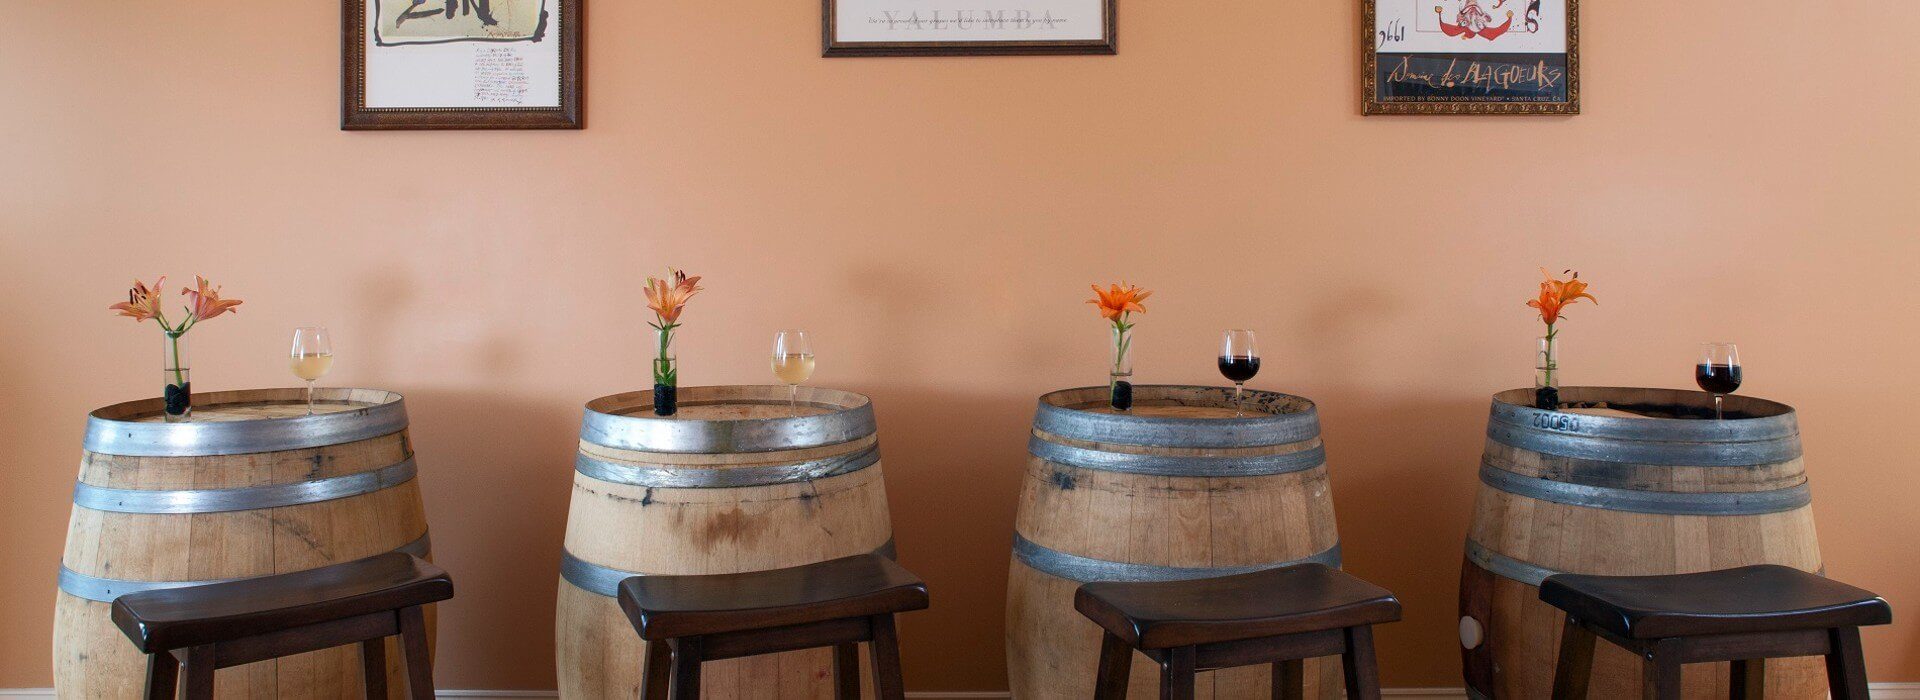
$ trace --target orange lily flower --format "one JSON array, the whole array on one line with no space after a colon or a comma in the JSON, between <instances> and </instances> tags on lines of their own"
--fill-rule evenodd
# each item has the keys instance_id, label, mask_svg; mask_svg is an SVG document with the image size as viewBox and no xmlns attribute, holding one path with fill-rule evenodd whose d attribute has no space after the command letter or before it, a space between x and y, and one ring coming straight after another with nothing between
<instances>
[{"instance_id":1,"label":"orange lily flower","mask_svg":"<svg viewBox=\"0 0 1920 700\"><path fill-rule=\"evenodd\" d=\"M1099 314L1108 320L1118 324L1124 323L1124 315L1134 312L1146 313L1146 308L1141 304L1153 293L1134 285L1122 283L1109 286L1108 290L1102 290L1098 284L1091 286L1097 297L1086 302L1096 306Z\"/></svg>"},{"instance_id":2,"label":"orange lily flower","mask_svg":"<svg viewBox=\"0 0 1920 700\"><path fill-rule=\"evenodd\" d=\"M1591 301L1597 304L1597 299L1585 291L1589 285L1585 282L1578 280L1577 272L1571 272L1571 277L1566 280L1559 280L1542 268L1545 279L1540 285L1540 292L1538 298L1526 302L1526 306L1537 309L1542 320L1550 327L1558 321L1563 307L1574 303L1583 298Z\"/></svg>"},{"instance_id":3,"label":"orange lily flower","mask_svg":"<svg viewBox=\"0 0 1920 700\"><path fill-rule=\"evenodd\" d=\"M669 268L669 279L648 278L645 293L649 301L648 307L654 311L663 325L670 326L675 325L688 300L703 288L698 286L699 276L688 276L684 271Z\"/></svg>"},{"instance_id":4,"label":"orange lily flower","mask_svg":"<svg viewBox=\"0 0 1920 700\"><path fill-rule=\"evenodd\" d=\"M236 299L222 299L219 295L220 287L209 288L209 282L203 277L196 275L197 289L183 288L182 293L189 298L189 309L192 315L192 322L195 323L216 317L241 305L243 301Z\"/></svg>"},{"instance_id":5,"label":"orange lily flower","mask_svg":"<svg viewBox=\"0 0 1920 700\"><path fill-rule=\"evenodd\" d=\"M137 322L161 317L161 299L159 291L164 284L165 276L160 276L151 287L136 278L128 292L127 301L114 304L107 308L119 311L121 316L133 318Z\"/></svg>"}]
</instances>

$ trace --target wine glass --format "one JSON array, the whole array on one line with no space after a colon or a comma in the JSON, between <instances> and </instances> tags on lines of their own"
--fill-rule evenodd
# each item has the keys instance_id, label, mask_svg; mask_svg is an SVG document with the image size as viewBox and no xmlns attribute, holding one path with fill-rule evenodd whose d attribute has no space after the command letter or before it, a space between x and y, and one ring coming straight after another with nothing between
<instances>
[{"instance_id":1,"label":"wine glass","mask_svg":"<svg viewBox=\"0 0 1920 700\"><path fill-rule=\"evenodd\" d=\"M1736 392L1742 381L1742 370L1736 345L1732 343L1703 343L1695 370L1696 383L1703 390L1713 394L1716 419L1724 419L1723 408L1723 396Z\"/></svg>"},{"instance_id":2,"label":"wine glass","mask_svg":"<svg viewBox=\"0 0 1920 700\"><path fill-rule=\"evenodd\" d=\"M783 330L776 333L772 354L772 370L776 377L789 386L790 415L797 415L797 387L809 379L815 368L815 358L811 350L807 332L799 330Z\"/></svg>"},{"instance_id":3,"label":"wine glass","mask_svg":"<svg viewBox=\"0 0 1920 700\"><path fill-rule=\"evenodd\" d=\"M1241 329L1230 329L1222 333L1222 347L1218 361L1218 367L1223 376L1235 384L1234 400L1237 417L1243 415L1242 396L1245 382L1254 377L1259 370L1260 364L1254 331Z\"/></svg>"},{"instance_id":4,"label":"wine glass","mask_svg":"<svg viewBox=\"0 0 1920 700\"><path fill-rule=\"evenodd\" d=\"M330 335L325 327L301 327L294 330L290 361L290 368L297 377L307 382L307 415L314 415L314 383L330 370L333 358L330 345Z\"/></svg>"}]
</instances>

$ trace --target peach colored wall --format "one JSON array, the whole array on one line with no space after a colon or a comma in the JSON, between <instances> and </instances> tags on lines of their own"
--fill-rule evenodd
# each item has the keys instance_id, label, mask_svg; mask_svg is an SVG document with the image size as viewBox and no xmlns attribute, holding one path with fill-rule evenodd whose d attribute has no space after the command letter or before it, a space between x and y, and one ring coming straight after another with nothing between
<instances>
[{"instance_id":1,"label":"peach colored wall","mask_svg":"<svg viewBox=\"0 0 1920 700\"><path fill-rule=\"evenodd\" d=\"M1563 118L1363 118L1357 115L1357 2L1122 0L1118 57L821 60L814 0L594 2L588 23L589 129L578 133L344 133L337 131L338 7L330 2L221 3L156 0L8 0L0 63L0 440L0 687L47 686L52 594L85 411L154 392L159 340L102 309L134 274L213 275L247 306L193 333L198 383L209 389L291 384L281 359L289 327L322 323L335 329L340 360L329 383L396 388L409 396L438 559L458 576L461 596L445 608L440 679L449 688L552 688L551 605L580 406L586 399L647 383L639 279L671 262L706 275L709 290L692 304L680 351L688 383L765 382L767 337L780 326L815 330L822 382L876 398L903 561L931 581L937 607L904 621L909 685L918 690L1004 688L1000 622L1007 550L1032 398L1049 389L1100 382L1105 330L1082 301L1088 282L1125 277L1157 290L1138 333L1144 381L1217 383L1211 347L1223 326L1259 328L1269 364L1254 386L1302 393L1321 402L1349 568L1402 594L1408 619L1379 632L1389 686L1457 685L1455 582L1489 393L1527 383L1534 322L1521 306L1541 265L1579 268L1603 303L1571 313L1564 360L1575 383L1686 386L1695 341L1741 341L1753 393L1799 406L1829 572L1887 595L1904 624L1866 633L1875 680L1920 680L1917 435L1909 419L1920 325L1911 281L1920 255L1920 63L1906 43L1920 13L1914 2L1585 3L1585 115Z\"/></svg>"}]
</instances>

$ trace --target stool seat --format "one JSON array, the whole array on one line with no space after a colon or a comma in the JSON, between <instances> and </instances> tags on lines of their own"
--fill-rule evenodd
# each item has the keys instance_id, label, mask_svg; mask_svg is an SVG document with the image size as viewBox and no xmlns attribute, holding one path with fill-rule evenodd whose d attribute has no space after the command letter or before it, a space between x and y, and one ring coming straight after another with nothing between
<instances>
[{"instance_id":1,"label":"stool seat","mask_svg":"<svg viewBox=\"0 0 1920 700\"><path fill-rule=\"evenodd\" d=\"M1075 595L1075 608L1129 645L1142 649L1161 649L1385 623L1400 619L1401 606L1391 592L1321 564L1303 564L1255 572L1199 580L1151 582L1095 582L1082 585Z\"/></svg>"},{"instance_id":2,"label":"stool seat","mask_svg":"<svg viewBox=\"0 0 1920 700\"><path fill-rule=\"evenodd\" d=\"M1761 565L1698 573L1654 576L1599 576L1564 574L1547 577L1540 589L1541 599L1596 627L1623 638L1640 639L1877 625L1891 622L1891 606L1872 592L1789 567L1776 565Z\"/></svg>"},{"instance_id":3,"label":"stool seat","mask_svg":"<svg viewBox=\"0 0 1920 700\"><path fill-rule=\"evenodd\" d=\"M884 556L865 554L785 569L721 575L650 575L627 578L619 585L618 600L643 639L650 641L807 624L845 618L886 615L929 608L928 591L923 581Z\"/></svg>"},{"instance_id":4,"label":"stool seat","mask_svg":"<svg viewBox=\"0 0 1920 700\"><path fill-rule=\"evenodd\" d=\"M111 619L144 654L229 641L317 623L417 606L450 599L453 595L452 581L445 571L412 555L396 552L312 570L196 586L148 591L121 596L112 605Z\"/></svg>"}]
</instances>

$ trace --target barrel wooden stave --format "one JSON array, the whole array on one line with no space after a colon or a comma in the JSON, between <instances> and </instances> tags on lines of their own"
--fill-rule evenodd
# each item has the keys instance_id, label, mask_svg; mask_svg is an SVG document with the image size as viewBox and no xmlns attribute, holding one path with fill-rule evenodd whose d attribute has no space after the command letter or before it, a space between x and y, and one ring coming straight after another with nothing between
<instances>
[{"instance_id":1,"label":"barrel wooden stave","mask_svg":"<svg viewBox=\"0 0 1920 700\"><path fill-rule=\"evenodd\" d=\"M74 507L62 566L82 575L130 581L203 581L301 571L391 551L421 539L428 532L416 479L334 500L249 510L187 513L129 513ZM95 487L149 491L228 489L294 484L379 470L413 457L405 428L395 433L338 444L263 452L200 456L141 456L83 452L78 482ZM111 605L62 591L57 593L54 644L55 684L60 697L138 697L143 687L146 662L111 621ZM217 683L220 697L347 697L361 693L360 659L355 649L332 649L220 670ZM305 415L304 390L231 391L196 396L195 423L216 423ZM399 401L398 395L375 390L321 390L320 397L359 406ZM397 643L389 641L389 689L398 698L404 683ZM350 412L355 406L322 403L321 412Z\"/></svg>"},{"instance_id":2,"label":"barrel wooden stave","mask_svg":"<svg viewBox=\"0 0 1920 700\"><path fill-rule=\"evenodd\" d=\"M1017 537L1047 550L1102 561L1188 569L1264 565L1335 553L1338 543L1329 482L1316 426L1297 438L1263 445L1257 436L1248 444L1225 446L1145 445L1064 435L1036 426L1035 441L1122 456L1221 458L1221 462L1244 463L1266 457L1297 457L1310 463L1290 472L1245 476L1178 476L1090 468L1029 455L1016 522ZM1091 696L1100 645L1101 629L1072 608L1073 593L1083 582L1032 567L1018 552L1010 563L1007 650L1011 688L1016 698L1062 698ZM1224 400L1230 393L1214 388L1136 386L1133 417L1188 419L1231 419L1235 411ZM1198 697L1269 697L1272 671L1266 666L1200 673L1195 688ZM1306 697L1336 697L1343 691L1338 659L1308 660ZM1143 655L1136 655L1128 694L1134 698L1156 698L1157 666ZM1064 406L1103 414L1104 388L1058 392L1042 398ZM1285 413L1311 411L1310 401L1278 394L1251 392L1250 406Z\"/></svg>"},{"instance_id":3,"label":"barrel wooden stave","mask_svg":"<svg viewBox=\"0 0 1920 700\"><path fill-rule=\"evenodd\" d=\"M1461 583L1461 614L1478 622L1486 635L1480 647L1462 651L1467 679L1473 691L1496 698L1544 697L1551 684L1564 613L1538 600L1538 584L1488 569L1487 553L1553 572L1638 575L1696 572L1770 562L1816 572L1822 567L1810 504L1765 512L1707 515L1634 511L1551 500L1505 491L1483 481L1476 503ZM1694 502L1735 494L1755 495L1805 487L1804 463L1796 449L1753 463L1686 464L1683 458L1657 460L1608 459L1594 454L1572 456L1507 444L1490 430L1482 467L1558 482L1635 492L1692 495ZM1639 693L1640 660L1624 650L1604 643L1597 645L1591 691L1594 697L1624 697ZM1768 697L1813 698L1824 696L1825 680L1819 659L1775 659L1767 661ZM1656 407L1662 402L1685 401L1696 411L1712 406L1705 394L1664 390L1572 388L1561 390L1564 400ZM1726 697L1727 663L1689 665L1685 673L1687 698ZM1703 438L1672 440L1677 449L1698 458L1700 446L1738 438L1711 432L1713 425L1699 422L1666 429L1702 428ZM1728 406L1776 420L1791 421L1790 408L1738 396ZM1531 391L1498 394L1496 401L1525 401ZM1644 451L1660 443L1643 441L1631 446ZM1794 434L1789 423L1772 434Z\"/></svg>"},{"instance_id":4,"label":"barrel wooden stave","mask_svg":"<svg viewBox=\"0 0 1920 700\"><path fill-rule=\"evenodd\" d=\"M717 574L798 566L840 557L888 550L892 535L881 462L837 475L774 484L704 488L651 486L604 480L577 471L566 536L567 554L581 561L626 572L661 574ZM563 698L633 697L639 691L645 647L614 598L585 589L563 576L560 580L556 624L559 689ZM831 650L814 649L706 663L702 669L703 698L831 698ZM660 452L606 446L582 439L581 456L622 467L712 473L716 470L752 470L812 461L850 459L875 450L878 436L872 430L849 441L758 452ZM787 417L786 387L702 387L682 389L679 420L750 421ZM802 415L827 415L844 409L833 402L865 404L865 397L838 391L802 388L802 403ZM651 394L637 391L594 402L598 410L637 413L651 408Z\"/></svg>"}]
</instances>

